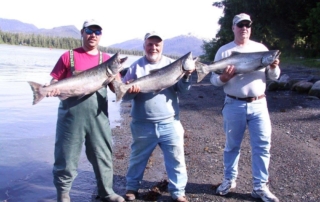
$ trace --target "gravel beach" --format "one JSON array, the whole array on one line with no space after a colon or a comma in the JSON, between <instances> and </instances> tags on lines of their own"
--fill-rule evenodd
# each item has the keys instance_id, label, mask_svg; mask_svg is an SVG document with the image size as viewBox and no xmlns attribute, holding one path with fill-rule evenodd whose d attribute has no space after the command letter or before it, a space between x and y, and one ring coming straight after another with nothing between
<instances>
[{"instance_id":1,"label":"gravel beach","mask_svg":"<svg viewBox=\"0 0 320 202\"><path fill-rule=\"evenodd\" d=\"M282 201L320 201L320 99L308 99L308 95L286 90L287 91L278 91L266 92L272 125L272 141L270 169L270 190ZM194 84L189 92L180 96L180 117L185 130L185 152L188 175L188 183L186 189L186 195L190 201L261 201L251 197L252 184L251 173L251 151L247 130L242 146L237 183L237 188L225 196L215 196L215 188L221 183L223 175L223 165L222 161L225 138L222 126L222 119L221 110L225 96L222 88L211 85L209 81L209 75L200 83L195 83L197 75L193 74ZM125 175L127 170L130 151L131 138L130 125L131 118L130 113L131 106L130 102L121 102L121 125L113 129L114 151L114 188L117 193L125 195ZM136 201L172 201L166 189L166 174L161 151L158 147L153 153L148 163L139 197ZM320 75L319 70L307 70L299 66L281 65L282 74L306 77L311 74ZM98 202L93 193L92 202Z\"/></svg>"}]
</instances>

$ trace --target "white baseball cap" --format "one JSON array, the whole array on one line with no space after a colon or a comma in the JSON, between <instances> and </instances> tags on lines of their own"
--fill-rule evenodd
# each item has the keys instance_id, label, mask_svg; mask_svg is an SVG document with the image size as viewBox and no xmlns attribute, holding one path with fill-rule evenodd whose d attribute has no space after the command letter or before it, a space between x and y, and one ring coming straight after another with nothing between
<instances>
[{"instance_id":1,"label":"white baseball cap","mask_svg":"<svg viewBox=\"0 0 320 202\"><path fill-rule=\"evenodd\" d=\"M233 21L233 25L234 25L242 21L247 21L252 22L252 21L249 15L244 13L240 13L240 14L234 16Z\"/></svg>"},{"instance_id":2,"label":"white baseball cap","mask_svg":"<svg viewBox=\"0 0 320 202\"><path fill-rule=\"evenodd\" d=\"M85 28L91 26L97 26L101 28L102 30L102 27L100 23L94 19L87 19L89 20L85 20L83 24L83 28Z\"/></svg>"},{"instance_id":3,"label":"white baseball cap","mask_svg":"<svg viewBox=\"0 0 320 202\"><path fill-rule=\"evenodd\" d=\"M162 41L162 38L157 32L153 31L148 33L145 35L145 40L152 37L157 37L161 39Z\"/></svg>"}]
</instances>

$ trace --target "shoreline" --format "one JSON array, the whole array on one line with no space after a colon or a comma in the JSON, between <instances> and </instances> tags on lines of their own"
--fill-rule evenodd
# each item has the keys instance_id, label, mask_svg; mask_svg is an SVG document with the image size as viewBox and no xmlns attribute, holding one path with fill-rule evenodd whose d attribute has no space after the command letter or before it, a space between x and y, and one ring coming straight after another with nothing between
<instances>
[{"instance_id":1,"label":"shoreline","mask_svg":"<svg viewBox=\"0 0 320 202\"><path fill-rule=\"evenodd\" d=\"M185 153L188 176L188 183L186 187L186 195L190 201L260 201L251 197L252 184L251 169L251 151L249 140L248 131L246 131L242 146L237 183L237 188L225 196L218 196L214 194L215 188L222 181L223 173L223 165L222 160L225 140L221 111L225 95L221 87L216 87L209 83L209 75L200 83L196 83L197 76L193 73L193 84L191 90L185 94L179 96L180 100L180 118L185 130ZM271 160L269 169L270 179L269 183L270 189L281 201L320 201L320 190L315 187L320 187L320 155L320 131L319 127L320 115L320 100L307 99L307 95L291 91L266 91L268 105L272 126ZM131 119L130 114L131 102L121 102L120 112L122 117L120 125L112 129L114 142L114 191L121 195L125 195L125 177L129 161L131 140L130 123ZM149 191L153 187L166 180L166 173L164 168L163 157L158 146L150 158L144 176L141 189L139 190L140 198L134 201L170 201L171 198L167 191L163 191L159 197ZM281 65L282 74L293 74L296 68L288 65ZM97 202L94 196L96 192L93 193L92 202Z\"/></svg>"}]
</instances>

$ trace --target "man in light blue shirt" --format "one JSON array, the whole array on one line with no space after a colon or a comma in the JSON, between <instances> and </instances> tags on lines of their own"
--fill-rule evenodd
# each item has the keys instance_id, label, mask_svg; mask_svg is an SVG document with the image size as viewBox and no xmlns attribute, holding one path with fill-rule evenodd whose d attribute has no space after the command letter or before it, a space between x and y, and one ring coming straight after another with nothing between
<instances>
[{"instance_id":1,"label":"man in light blue shirt","mask_svg":"<svg viewBox=\"0 0 320 202\"><path fill-rule=\"evenodd\" d=\"M165 166L169 180L168 189L174 201L187 202L185 195L185 188L187 181L187 174L184 153L184 130L179 119L179 104L178 93L183 93L189 90L191 86L191 75L192 71L186 72L185 76L174 85L168 88L163 90L157 94L152 93L140 93L139 86L134 85L129 89L127 94L123 98L123 100L132 100L131 117L132 115L131 129L133 141L131 148L130 162L126 178L127 182L126 187L126 200L129 201L135 200L139 189L148 160L154 149L158 144L164 155ZM145 56L139 59L131 65L126 74L123 78L123 82L127 83L143 76L147 75L152 71L168 65L174 61L162 54L163 46L163 41L159 34L152 32L146 34L144 44Z\"/></svg>"}]
</instances>

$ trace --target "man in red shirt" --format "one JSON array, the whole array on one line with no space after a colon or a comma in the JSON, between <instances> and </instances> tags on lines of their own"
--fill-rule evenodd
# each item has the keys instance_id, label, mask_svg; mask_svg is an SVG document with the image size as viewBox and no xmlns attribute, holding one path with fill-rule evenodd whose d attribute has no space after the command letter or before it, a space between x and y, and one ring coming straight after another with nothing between
<instances>
[{"instance_id":1,"label":"man in red shirt","mask_svg":"<svg viewBox=\"0 0 320 202\"><path fill-rule=\"evenodd\" d=\"M56 129L56 138L54 155L55 159L53 170L54 182L57 192L57 198L58 202L70 202L70 198L69 194L73 181L77 175L77 170L79 158L82 148L83 142L85 142L86 148L86 154L88 159L92 165L96 177L99 197L101 201L118 202L124 202L124 198L116 194L113 189L112 139L108 116L107 93L107 88L102 88L96 92L85 96L80 99L73 97L61 101L58 110L58 117ZM83 46L70 51L65 52L59 59L51 73L52 79L51 84L65 78L70 77L76 72L80 72L94 67L110 58L108 54L98 51L98 45L102 35L102 26L96 21L92 19L84 22L81 32ZM61 92L57 89L47 94L47 96L57 96Z\"/></svg>"}]
</instances>

